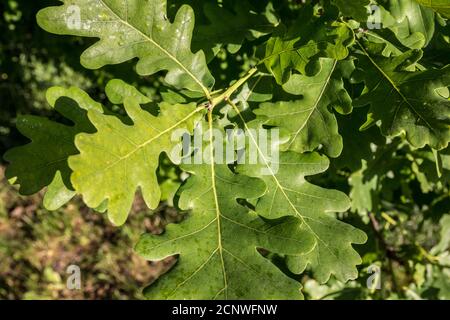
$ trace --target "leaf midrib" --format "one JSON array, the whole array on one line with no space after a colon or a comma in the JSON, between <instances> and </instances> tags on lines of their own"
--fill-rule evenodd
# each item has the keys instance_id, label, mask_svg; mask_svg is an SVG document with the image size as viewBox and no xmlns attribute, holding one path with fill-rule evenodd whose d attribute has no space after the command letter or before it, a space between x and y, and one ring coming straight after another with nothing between
<instances>
[{"instance_id":1,"label":"leaf midrib","mask_svg":"<svg viewBox=\"0 0 450 320\"><path fill-rule=\"evenodd\" d=\"M378 71L389 83L392 87L403 100L404 104L405 102L413 112L415 114L423 121L429 129L437 135L439 135L438 134L428 121L418 112L410 102L408 98L401 92L400 88L398 88L396 84L384 71L373 59L365 49L363 45L357 40L356 42L357 42L359 46L362 50L364 54L374 66ZM396 114L401 107L401 103L400 105L396 107ZM392 120L395 121L395 118Z\"/></svg>"},{"instance_id":2,"label":"leaf midrib","mask_svg":"<svg viewBox=\"0 0 450 320\"><path fill-rule=\"evenodd\" d=\"M146 34L144 32L130 24L128 21L124 21L113 9L102 0L97 0L107 9L123 24L133 30L139 33L147 41L151 43L172 60L190 76L200 87L204 93L206 97L210 98L210 93L208 88L206 88L200 80L185 66L174 56L164 48ZM128 9L127 12L128 15Z\"/></svg>"},{"instance_id":3,"label":"leaf midrib","mask_svg":"<svg viewBox=\"0 0 450 320\"><path fill-rule=\"evenodd\" d=\"M337 65L337 60L334 60L333 66L332 67L328 75L326 80L321 89L321 91L315 102L313 108L312 106L311 111L308 116L303 123L296 132L294 136L291 139L291 141L288 146L289 149L296 140L301 131L305 128L311 117L318 107L319 104L328 87L333 74L335 69Z\"/></svg>"},{"instance_id":4,"label":"leaf midrib","mask_svg":"<svg viewBox=\"0 0 450 320\"><path fill-rule=\"evenodd\" d=\"M195 109L195 110L172 126L160 132L155 136L138 145L136 145L134 149L130 152L125 155L118 158L118 159L102 169L102 170L97 173L100 173L106 171L117 165L119 163L126 160L127 159L137 152L145 147L152 142L158 139L162 136L168 133L182 124L188 120L197 113L205 109L203 107L199 107Z\"/></svg>"},{"instance_id":5,"label":"leaf midrib","mask_svg":"<svg viewBox=\"0 0 450 320\"><path fill-rule=\"evenodd\" d=\"M330 249L328 244L320 238L320 237L311 227L306 221L304 216L300 213L292 202L290 198L274 173L272 168L269 164L264 154L259 147L257 142L255 138L251 132L240 111L234 103L228 101L233 108L234 108L236 112L243 122L246 129L250 133L249 135L257 150L260 155L264 161L265 165L271 173L271 177L273 178L276 184L278 189L282 192L288 203L291 208L292 208L296 215L318 241L320 241L325 247L333 256L337 258L333 251Z\"/></svg>"},{"instance_id":6,"label":"leaf midrib","mask_svg":"<svg viewBox=\"0 0 450 320\"><path fill-rule=\"evenodd\" d=\"M208 110L208 121L210 134L209 135L209 141L211 145L210 151L211 173L211 181L213 194L214 198L217 224L218 242L218 249L220 256L222 267L222 271L224 283L224 287L218 292L216 296L220 294L221 292L225 291L225 299L227 299L228 295L227 289L228 285L223 254L223 250L221 228L221 222L220 218L222 215L220 209L218 200L218 196L216 184L216 177L214 155L214 144L213 123L212 110Z\"/></svg>"}]
</instances>

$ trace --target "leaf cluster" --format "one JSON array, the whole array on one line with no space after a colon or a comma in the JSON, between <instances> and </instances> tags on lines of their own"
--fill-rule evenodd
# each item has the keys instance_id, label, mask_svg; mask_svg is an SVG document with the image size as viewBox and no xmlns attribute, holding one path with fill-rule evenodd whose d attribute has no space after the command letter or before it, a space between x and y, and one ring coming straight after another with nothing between
<instances>
[{"instance_id":1,"label":"leaf cluster","mask_svg":"<svg viewBox=\"0 0 450 320\"><path fill-rule=\"evenodd\" d=\"M150 96L119 79L111 80L104 90L109 101L100 104L79 88L54 87L47 91L47 103L66 120L59 122L36 116L23 116L18 119L18 129L31 142L7 152L4 157L10 164L6 174L25 196L46 188L45 204L50 209L57 209L78 194L88 206L106 214L117 227L126 222L136 191L140 190L148 207L155 208L166 198L158 171L164 164L163 158L185 173L185 181L176 184L171 199L180 211L186 212L184 222L169 225L163 235L143 235L135 250L149 260L159 260L179 254L178 263L171 271L145 290L146 297L154 299L295 299L303 297L299 275L307 274L321 285L332 278L342 282L358 279L358 266L371 260L355 251L355 245L377 238L387 256L393 254L376 221L396 199L395 192L401 188L406 196L418 182L421 195L433 193L431 205L402 201L417 211L432 210L441 197L448 201L449 181L450 103L449 99L450 69L445 58L449 45L447 20L449 1L378 0L379 29L369 28L369 1L295 1L205 1L127 0L63 0L61 5L44 8L37 15L38 24L48 32L96 39L81 55L81 64L89 70L132 61L136 73L143 77L158 75L161 79L160 95ZM213 160L219 150L212 130L242 129L250 133L246 147L256 150L261 161L256 165L237 162L237 152L223 164ZM200 164L181 164L181 156L172 152L178 144L170 138L179 129L191 136L200 127L208 129L203 144L207 160ZM270 142L280 146L280 157L268 157L253 132L258 129L279 130L281 139ZM432 248L436 255L446 252L447 215L441 214L442 242ZM353 225L347 213L350 209L361 221ZM395 261L405 263L396 252Z\"/></svg>"}]
</instances>

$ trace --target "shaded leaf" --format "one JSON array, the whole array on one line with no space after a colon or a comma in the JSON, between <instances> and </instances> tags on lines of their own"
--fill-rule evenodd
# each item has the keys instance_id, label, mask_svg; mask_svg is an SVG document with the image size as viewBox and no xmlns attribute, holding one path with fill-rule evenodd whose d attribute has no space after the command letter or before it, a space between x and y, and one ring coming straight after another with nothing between
<instances>
[{"instance_id":1,"label":"shaded leaf","mask_svg":"<svg viewBox=\"0 0 450 320\"><path fill-rule=\"evenodd\" d=\"M312 151L322 146L326 154L332 157L338 157L342 150L342 138L339 134L336 116L331 112L333 108L342 113L349 113L352 109L352 101L344 86L342 79L344 73L348 75L353 71L349 63L340 63L336 60L328 59L321 59L321 69L319 73L312 77L294 74L282 88L287 92L301 97L294 101L285 101L273 103L263 103L255 112L257 119L267 125L278 127L283 130L287 131L291 138L286 144L282 146L282 150L290 150L298 152Z\"/></svg>"},{"instance_id":2,"label":"shaded leaf","mask_svg":"<svg viewBox=\"0 0 450 320\"><path fill-rule=\"evenodd\" d=\"M360 45L362 52L358 56L358 68L354 75L354 79L363 79L367 88L363 95L354 101L355 106L371 105L367 121L364 128L380 120L382 134L389 137L399 136L404 133L409 143L418 148L428 145L436 149L444 149L450 140L450 101L440 95L437 89L446 87L450 85L450 67L420 71L405 71L421 58L422 54L420 51L409 51L399 56L387 58L380 54L384 46L372 45L367 49Z\"/></svg>"},{"instance_id":3,"label":"shaded leaf","mask_svg":"<svg viewBox=\"0 0 450 320\"><path fill-rule=\"evenodd\" d=\"M341 60L347 57L348 53L348 47L353 43L354 37L352 30L345 23L325 21L325 18L318 18L313 16L313 9L307 5L301 12L299 17L294 25L288 29L283 25L279 26L267 43L263 60L267 69L272 73L278 84L283 84L289 79L293 69L303 74L308 75L314 74L320 71L320 65L317 58L326 57Z\"/></svg>"},{"instance_id":4,"label":"shaded leaf","mask_svg":"<svg viewBox=\"0 0 450 320\"><path fill-rule=\"evenodd\" d=\"M181 209L192 211L180 225L169 225L163 236L144 235L136 247L137 252L149 260L159 260L171 255L180 254L179 262L171 271L145 290L146 297L152 299L290 299L301 298L300 284L284 275L275 265L258 253L257 248L262 248L279 253L290 254L298 254L309 251L314 245L313 239L307 234L301 232L302 225L296 218L288 217L271 221L262 219L238 203L238 199L246 199L257 198L264 194L266 188L264 182L258 179L233 174L225 165L184 165L183 168L192 174L180 191L179 205Z\"/></svg>"},{"instance_id":5,"label":"shaded leaf","mask_svg":"<svg viewBox=\"0 0 450 320\"><path fill-rule=\"evenodd\" d=\"M95 129L89 121L87 115L87 110L95 110L101 114L102 106L93 100L83 91L77 88L66 89L59 87L53 87L47 91L47 99L50 105L60 114L71 121L74 125L68 125L41 117L33 116L22 116L18 118L17 127L22 134L32 141L27 144L10 150L4 155L4 159L10 163L6 172L6 177L13 180L15 184L20 184L20 193L24 195L32 195L45 187L49 186L44 202L48 209L55 210L64 204L73 197L75 193L70 182L71 170L68 165L68 157L78 153L74 143L75 136L81 132L95 132Z\"/></svg>"},{"instance_id":6,"label":"shaded leaf","mask_svg":"<svg viewBox=\"0 0 450 320\"><path fill-rule=\"evenodd\" d=\"M216 55L220 48L226 45L233 54L240 49L242 44L245 39L252 40L259 38L264 35L271 33L279 21L272 15L273 8L269 2L264 13L255 12L248 2L240 1L230 5L226 2L220 6L215 3L205 3L203 9L205 15L209 23L196 28L193 40L193 48L203 49L210 57Z\"/></svg>"},{"instance_id":7,"label":"shaded leaf","mask_svg":"<svg viewBox=\"0 0 450 320\"><path fill-rule=\"evenodd\" d=\"M349 209L350 202L346 195L336 190L329 190L313 185L307 181L305 177L327 171L329 164L328 159L315 153L305 154L299 154L292 152L285 152L280 155L278 171L271 175L261 175L262 166L246 165L239 167L239 172L252 176L259 177L265 181L268 187L268 192L257 202L256 212L263 217L274 219L285 216L293 216L300 220L304 231L315 239L315 248L309 252L298 255L288 255L287 264L290 270L295 273L302 273L309 264L318 282L326 282L333 273L341 282L356 278L358 274L355 266L361 263L360 257L352 247L352 243L360 244L365 242L367 238L363 232L349 225L338 220L332 215L336 212L343 212Z\"/></svg>"},{"instance_id":8,"label":"shaded leaf","mask_svg":"<svg viewBox=\"0 0 450 320\"><path fill-rule=\"evenodd\" d=\"M343 149L341 154L339 157L332 160L332 166L338 169L348 168L352 173L360 169L361 169L363 160L368 161L373 158L373 148L379 145L384 145L386 140L382 135L378 127L377 126L373 126L363 131L359 130L366 120L367 114L367 108L354 108L350 115L337 115L339 131L343 139Z\"/></svg>"},{"instance_id":9,"label":"shaded leaf","mask_svg":"<svg viewBox=\"0 0 450 320\"><path fill-rule=\"evenodd\" d=\"M415 0L418 2L423 6L432 8L435 11L447 18L450 18L450 2L447 0Z\"/></svg>"},{"instance_id":10,"label":"shaded leaf","mask_svg":"<svg viewBox=\"0 0 450 320\"><path fill-rule=\"evenodd\" d=\"M354 0L350 1L342 0L332 0L332 3L338 7L343 14L343 15L348 17L352 17L360 21L366 21L368 16L368 12L367 8L368 4L369 6L370 0Z\"/></svg>"}]
</instances>

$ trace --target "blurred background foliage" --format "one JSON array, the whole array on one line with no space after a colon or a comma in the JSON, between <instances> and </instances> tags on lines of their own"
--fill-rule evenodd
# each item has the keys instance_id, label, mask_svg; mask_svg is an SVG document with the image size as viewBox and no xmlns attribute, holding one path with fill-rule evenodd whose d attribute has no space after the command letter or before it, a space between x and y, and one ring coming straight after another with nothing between
<instances>
[{"instance_id":1,"label":"blurred background foliage","mask_svg":"<svg viewBox=\"0 0 450 320\"><path fill-rule=\"evenodd\" d=\"M321 175L310 178L314 183L346 192L352 198L352 209L339 217L370 235L367 244L355 247L363 259L358 280L343 284L332 278L325 284L317 283L307 271L303 276L290 275L302 282L307 299L450 299L450 191L450 149L435 154L429 149L412 150L401 138L385 140L376 126L362 133L357 130L364 123L367 110L361 107L348 116L337 116L344 140L344 150L341 157L333 160L331 169ZM58 211L48 212L42 206L42 194L23 198L3 177L5 163L1 163L0 174L0 299L141 299L141 288L169 269L176 261L175 256L158 263L148 263L133 252L133 246L142 232L161 233L166 223L181 220L182 216L173 207L173 196L183 178L180 172L166 163L159 171L165 201L158 210L149 211L137 194L132 214L124 228L113 228L105 216L87 209L78 198ZM15 118L21 114L36 114L58 119L45 102L45 90L52 86L76 86L85 90L97 101L105 102L104 87L110 79L119 78L136 86L156 102L164 96L166 100L175 94L164 85L160 75L139 78L132 70L134 62L88 71L79 64L80 54L93 40L70 37L59 37L46 33L37 26L34 16L38 10L56 1L2 0L0 5L0 153L27 141L15 130ZM252 42L246 41L235 54L236 47L216 48L219 52L210 65L219 83L217 87L224 87L252 65L255 48L262 37ZM424 64L430 66L449 63L449 26L437 16L436 29L429 37ZM285 23L296 18L295 11L303 1L288 0L272 2ZM67 267L73 264L79 265L82 271L82 289L73 291L66 288ZM172 0L169 4L169 16L184 2L197 6L202 1ZM361 93L361 85L346 83L350 92ZM248 0L255 10L265 10L261 1ZM255 96L244 103L245 107L254 108L259 98ZM265 90L273 84L262 80L259 86ZM282 265L282 257L272 257L275 263ZM196 10L197 20L202 22L201 10ZM284 94L273 90L273 95Z\"/></svg>"}]
</instances>

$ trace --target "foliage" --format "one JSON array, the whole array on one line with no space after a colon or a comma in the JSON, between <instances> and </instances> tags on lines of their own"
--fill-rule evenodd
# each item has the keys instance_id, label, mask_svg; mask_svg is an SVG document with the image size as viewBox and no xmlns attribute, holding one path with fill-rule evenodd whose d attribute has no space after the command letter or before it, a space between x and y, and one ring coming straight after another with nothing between
<instances>
[{"instance_id":1,"label":"foliage","mask_svg":"<svg viewBox=\"0 0 450 320\"><path fill-rule=\"evenodd\" d=\"M31 142L8 151L3 158L10 163L5 175L27 195L46 189L44 205L53 210L63 206L75 195L81 196L88 207L107 214L113 225L123 226L138 190L149 208L155 209L166 200L184 213L182 222L168 225L163 235L143 234L135 250L148 260L155 261L179 254L177 266L143 291L147 298L249 299L346 298L448 298L449 250L448 246L450 109L449 90L450 69L444 57L449 49L447 1L370 1L379 6L380 28L369 29L368 1L282 1L228 1L106 0L63 0L61 5L46 7L37 14L38 25L52 33L94 38L81 55L81 64L91 70L124 63L133 78L109 80L103 98L94 100L81 88L50 88L46 95L50 106L59 113L57 120L26 116L19 117L18 128ZM237 149L224 161L216 160L223 146L215 140L214 131L227 137L226 129L242 129L250 135L245 147L256 151L259 164L241 163ZM195 152L182 159L171 136L181 130L191 137L199 127L208 128L202 142L204 160L198 164ZM258 128L281 134L268 143L280 147L281 154L268 156L254 133ZM382 290L366 285L365 279L376 264L382 269ZM140 77L156 79L153 83L141 82ZM219 22L218 17L230 17L229 21Z\"/></svg>"}]
</instances>

